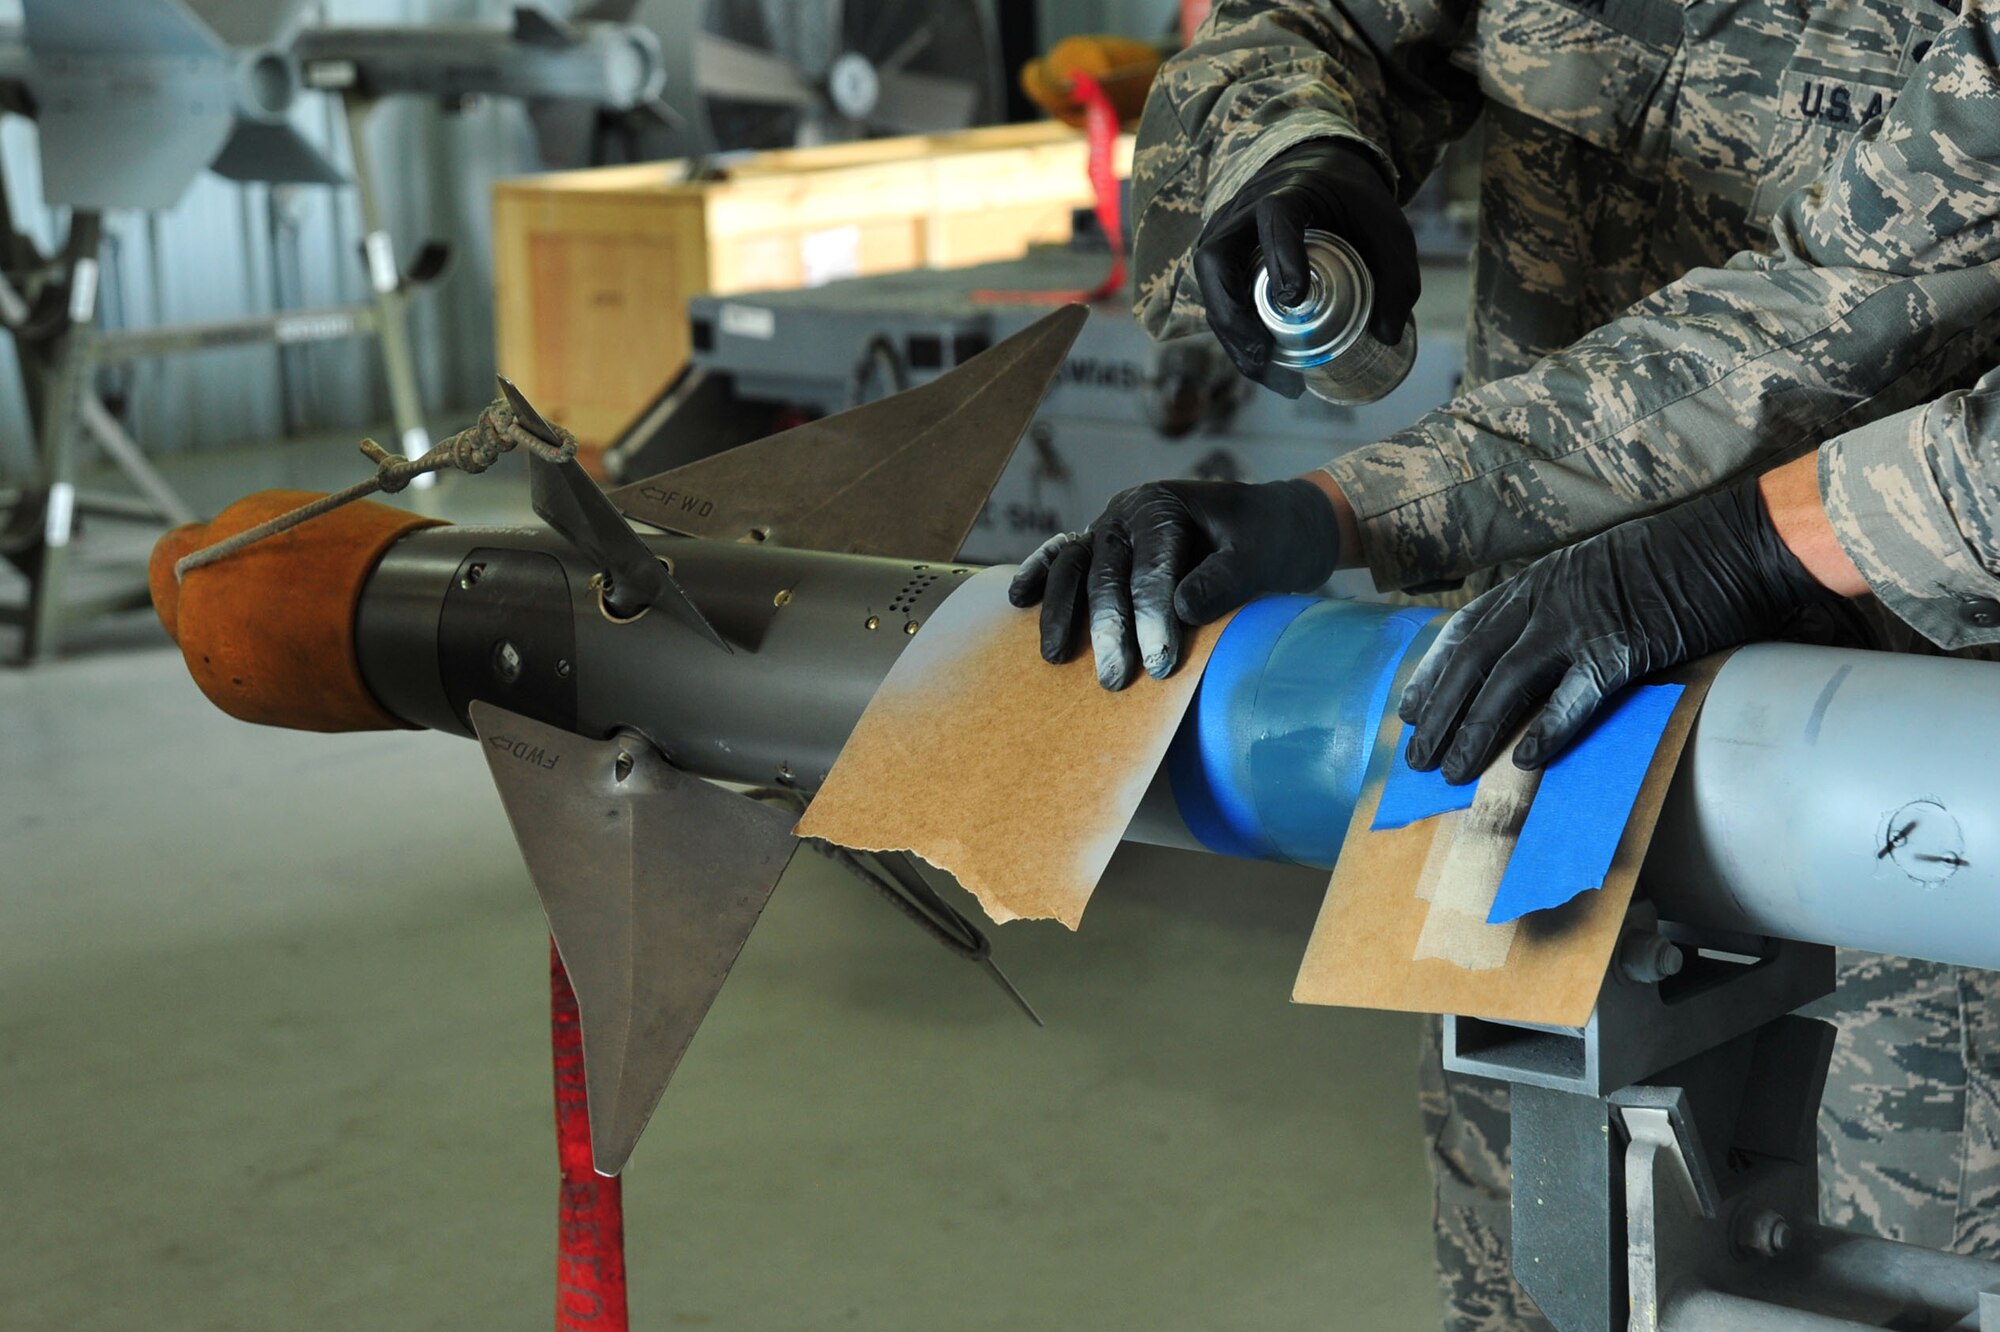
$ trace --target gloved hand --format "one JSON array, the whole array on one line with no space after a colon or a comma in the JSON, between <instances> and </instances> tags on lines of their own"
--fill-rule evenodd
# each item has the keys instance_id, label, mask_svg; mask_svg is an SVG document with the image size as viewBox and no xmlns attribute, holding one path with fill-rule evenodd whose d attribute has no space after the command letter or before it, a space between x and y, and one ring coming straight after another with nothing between
<instances>
[{"instance_id":1,"label":"gloved hand","mask_svg":"<svg viewBox=\"0 0 2000 1332\"><path fill-rule=\"evenodd\" d=\"M1536 704L1544 704L1513 753L1523 769L1541 768L1577 737L1610 694L1646 675L1736 644L1776 635L1799 611L1839 599L1812 577L1778 537L1753 478L1667 511L1637 519L1542 558L1517 576L1480 596L1453 617L1418 667L1400 701L1399 716L1414 728L1406 758L1418 771L1439 768L1452 784L1474 781Z\"/></svg>"},{"instance_id":2,"label":"gloved hand","mask_svg":"<svg viewBox=\"0 0 2000 1332\"><path fill-rule=\"evenodd\" d=\"M1274 344L1256 312L1251 293L1259 252L1271 268L1276 298L1289 305L1305 298L1310 275L1304 244L1304 230L1315 227L1335 233L1356 249L1373 278L1375 294L1370 331L1384 343L1398 343L1421 289L1415 236L1379 166L1365 149L1348 140L1330 138L1304 141L1267 162L1205 225L1193 250L1192 265L1212 329L1243 375L1296 398L1304 388L1298 373L1269 364Z\"/></svg>"},{"instance_id":3,"label":"gloved hand","mask_svg":"<svg viewBox=\"0 0 2000 1332\"><path fill-rule=\"evenodd\" d=\"M1296 479L1269 483L1179 480L1144 484L1119 493L1087 531L1051 537L1021 566L1010 587L1010 601L1019 608L1041 603L1041 651L1046 661L1059 664L1073 655L1085 603L1099 682L1107 689L1120 690L1134 679L1139 661L1155 679L1168 675L1178 662L1182 623L1205 624L1258 595L1317 589L1337 568L1341 531L1334 505L1311 480Z\"/></svg>"}]
</instances>

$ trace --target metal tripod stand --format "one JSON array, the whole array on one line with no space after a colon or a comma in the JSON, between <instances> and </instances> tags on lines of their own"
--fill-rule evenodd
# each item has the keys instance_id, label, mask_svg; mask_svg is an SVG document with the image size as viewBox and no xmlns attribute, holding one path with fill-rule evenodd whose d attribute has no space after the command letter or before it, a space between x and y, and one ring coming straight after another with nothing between
<instances>
[{"instance_id":1,"label":"metal tripod stand","mask_svg":"<svg viewBox=\"0 0 2000 1332\"><path fill-rule=\"evenodd\" d=\"M167 527L196 517L99 398L94 381L103 366L245 345L288 346L373 335L380 344L399 446L411 458L430 448L408 326L411 293L443 275L449 253L440 242L426 243L407 272L399 268L383 218L363 129L374 102L354 93L343 98L355 170L370 295L365 302L214 321L105 332L96 326L101 215L91 210L74 212L66 244L49 256L16 227L4 183L0 181L0 320L13 334L36 443L36 473L25 486L0 491L0 553L27 581L19 603L0 603L0 622L21 628L20 663L31 664L55 652L64 628L104 614L143 607L149 601L143 568L105 590L79 597L66 576L81 520L99 518ZM86 450L93 448L121 473L135 494L82 489L78 479Z\"/></svg>"}]
</instances>

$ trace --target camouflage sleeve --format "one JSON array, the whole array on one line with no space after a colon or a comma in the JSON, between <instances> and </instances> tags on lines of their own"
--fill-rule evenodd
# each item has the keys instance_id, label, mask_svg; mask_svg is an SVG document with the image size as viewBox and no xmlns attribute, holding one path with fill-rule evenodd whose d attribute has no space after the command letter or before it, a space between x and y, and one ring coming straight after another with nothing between
<instances>
[{"instance_id":1,"label":"camouflage sleeve","mask_svg":"<svg viewBox=\"0 0 2000 1332\"><path fill-rule=\"evenodd\" d=\"M1723 268L1697 270L1526 373L1484 385L1380 443L1346 454L1327 466L1361 518L1365 558L1384 589L1420 585L1543 553L1639 514L1657 510L1965 384L1993 363L2000 332L2000 44L2000 0L1967 0L1887 116L1861 131L1819 178L1786 200L1773 224L1775 254L1738 256Z\"/></svg>"},{"instance_id":2,"label":"camouflage sleeve","mask_svg":"<svg viewBox=\"0 0 2000 1332\"><path fill-rule=\"evenodd\" d=\"M1478 0L1219 0L1192 44L1166 62L1155 81L1140 122L1133 167L1135 309L1142 324L1155 338L1179 336L1202 329L1205 315L1190 267L1190 252L1206 218L1277 154L1308 139L1335 137L1354 140L1377 155L1405 198L1430 174L1445 146L1468 129L1480 106L1475 76L1451 61Z\"/></svg>"},{"instance_id":3,"label":"camouflage sleeve","mask_svg":"<svg viewBox=\"0 0 2000 1332\"><path fill-rule=\"evenodd\" d=\"M1874 422L1824 445L1818 456L1821 495L1838 540L1876 595L1888 609L1942 649L2000 642L2000 369L1984 376L1970 391L1955 391L1925 406Z\"/></svg>"}]
</instances>

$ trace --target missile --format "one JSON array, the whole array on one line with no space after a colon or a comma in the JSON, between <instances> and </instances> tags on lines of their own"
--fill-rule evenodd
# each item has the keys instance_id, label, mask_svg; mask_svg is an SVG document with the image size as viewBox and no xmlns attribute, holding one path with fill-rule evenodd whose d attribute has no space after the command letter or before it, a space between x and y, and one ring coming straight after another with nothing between
<instances>
[{"instance_id":1,"label":"missile","mask_svg":"<svg viewBox=\"0 0 2000 1332\"><path fill-rule=\"evenodd\" d=\"M353 504L174 580L172 564L188 551L263 521L301 496L251 495L204 527L177 529L154 552L155 604L200 687L224 711L246 720L322 731L411 725L479 739L580 1001L596 1167L620 1170L795 847L790 817L719 782L809 799L897 658L975 571L952 560L1083 320L1081 306L1059 311L929 384L610 492L612 507L659 532L624 534L646 548L697 615L606 602L607 567L633 544L554 528L457 528L377 505ZM1743 648L1720 669L1679 765L1640 882L1664 918L1695 926L2000 968L2000 795L1983 747L2000 729L2000 674L1989 663L1766 643ZM1340 765L1292 764L1274 776L1247 747L1275 735L1327 753L1372 743L1393 696L1339 663L1366 660L1398 611L1361 602L1324 602L1271 637L1226 628L1211 659L1261 687L1198 692L1186 725L1241 739L1244 761L1203 770L1201 791L1157 779L1127 837L1199 850L1182 802L1250 809L1269 828L1313 828L1255 853L1325 867L1337 858L1345 827L1311 815L1344 802ZM1322 663L1323 679L1298 675L1298 663Z\"/></svg>"}]
</instances>

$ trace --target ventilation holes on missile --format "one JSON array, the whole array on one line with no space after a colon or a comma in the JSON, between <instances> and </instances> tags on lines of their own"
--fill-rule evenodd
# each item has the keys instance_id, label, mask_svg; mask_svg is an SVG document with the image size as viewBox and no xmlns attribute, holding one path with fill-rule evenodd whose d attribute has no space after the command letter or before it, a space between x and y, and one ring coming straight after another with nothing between
<instances>
[{"instance_id":1,"label":"ventilation holes on missile","mask_svg":"<svg viewBox=\"0 0 2000 1332\"><path fill-rule=\"evenodd\" d=\"M888 606L891 615L911 615L915 610L918 602L943 575L926 565L915 565L911 576ZM915 633L916 621L911 620L905 632ZM868 627L876 628L872 622Z\"/></svg>"}]
</instances>

